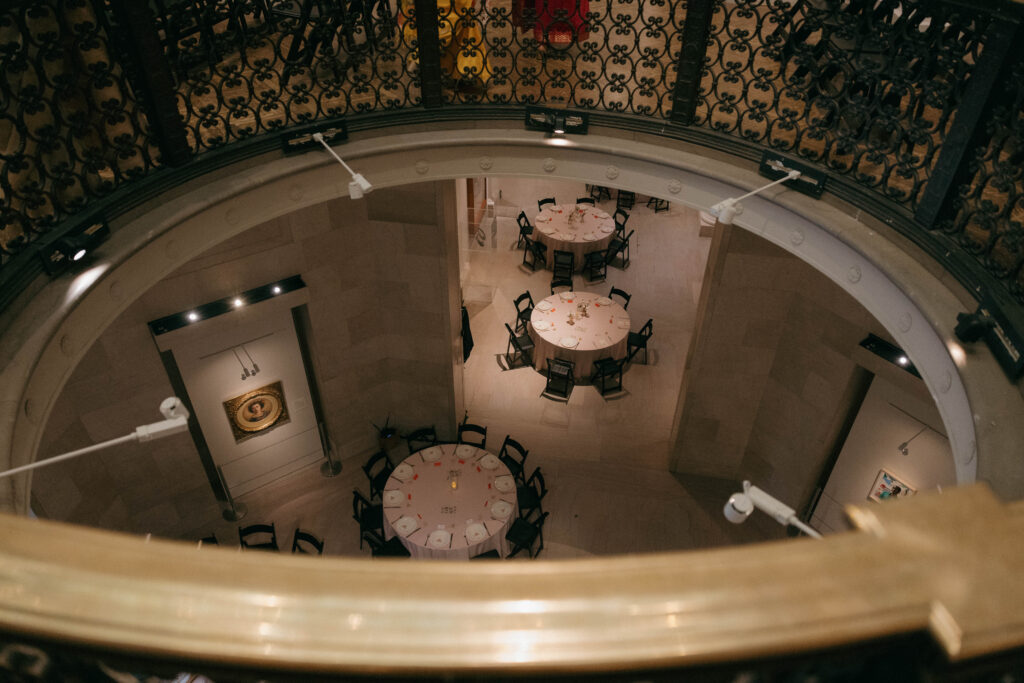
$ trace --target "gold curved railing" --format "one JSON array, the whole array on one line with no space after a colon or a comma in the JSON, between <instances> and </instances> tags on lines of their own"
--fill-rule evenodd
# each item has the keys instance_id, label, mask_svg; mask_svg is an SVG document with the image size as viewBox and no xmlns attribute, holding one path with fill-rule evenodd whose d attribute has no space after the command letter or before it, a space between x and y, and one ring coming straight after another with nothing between
<instances>
[{"instance_id":1,"label":"gold curved railing","mask_svg":"<svg viewBox=\"0 0 1024 683\"><path fill-rule=\"evenodd\" d=\"M612 676L713 666L757 670L781 655L827 672L837 647L869 642L877 652L913 633L927 632L942 654L903 651L899 656L937 674L964 662L1024 645L1023 592L1018 578L1024 567L1024 505L1000 503L982 484L849 510L856 531L817 541L805 539L718 550L551 562L445 563L291 557L157 541L5 515L0 520L0 623L6 643L48 651L54 672L67 665L53 650L139 672L174 669L241 679L312 674L422 676L597 674Z\"/></svg>"}]
</instances>

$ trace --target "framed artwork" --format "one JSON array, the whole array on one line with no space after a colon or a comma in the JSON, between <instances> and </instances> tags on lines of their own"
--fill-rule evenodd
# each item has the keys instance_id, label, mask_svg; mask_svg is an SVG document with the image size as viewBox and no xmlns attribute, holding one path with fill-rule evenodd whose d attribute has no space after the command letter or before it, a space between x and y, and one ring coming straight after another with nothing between
<instances>
[{"instance_id":1,"label":"framed artwork","mask_svg":"<svg viewBox=\"0 0 1024 683\"><path fill-rule=\"evenodd\" d=\"M288 421L289 417L281 383L278 381L223 402L236 444L240 442Z\"/></svg>"},{"instance_id":2,"label":"framed artwork","mask_svg":"<svg viewBox=\"0 0 1024 683\"><path fill-rule=\"evenodd\" d=\"M917 492L915 489L886 470L881 468L876 478L868 497L869 500L879 501L912 495Z\"/></svg>"}]
</instances>

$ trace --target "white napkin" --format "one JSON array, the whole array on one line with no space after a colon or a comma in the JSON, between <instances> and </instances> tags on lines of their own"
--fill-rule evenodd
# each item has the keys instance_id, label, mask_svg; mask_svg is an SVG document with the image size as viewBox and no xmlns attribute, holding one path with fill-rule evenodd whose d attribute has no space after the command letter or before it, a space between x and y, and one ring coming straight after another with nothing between
<instances>
[{"instance_id":1,"label":"white napkin","mask_svg":"<svg viewBox=\"0 0 1024 683\"><path fill-rule=\"evenodd\" d=\"M477 448L473 446L465 444L462 444L456 447L456 456L462 458L466 458L471 457L476 454Z\"/></svg>"},{"instance_id":2,"label":"white napkin","mask_svg":"<svg viewBox=\"0 0 1024 683\"><path fill-rule=\"evenodd\" d=\"M414 474L414 470L412 466L402 461L392 472L391 476L399 480L404 482L411 478Z\"/></svg>"},{"instance_id":3,"label":"white napkin","mask_svg":"<svg viewBox=\"0 0 1024 683\"><path fill-rule=\"evenodd\" d=\"M624 319L617 319L617 326L619 329L628 330L630 327L630 320Z\"/></svg>"},{"instance_id":4,"label":"white napkin","mask_svg":"<svg viewBox=\"0 0 1024 683\"><path fill-rule=\"evenodd\" d=\"M610 215L606 212L602 210L597 211L593 213L594 218L603 219L608 219Z\"/></svg>"},{"instance_id":5,"label":"white napkin","mask_svg":"<svg viewBox=\"0 0 1024 683\"><path fill-rule=\"evenodd\" d=\"M452 537L451 533L443 529L437 529L428 536L427 543L431 548L450 548Z\"/></svg>"},{"instance_id":6,"label":"white napkin","mask_svg":"<svg viewBox=\"0 0 1024 683\"><path fill-rule=\"evenodd\" d=\"M558 294L559 298L563 301L568 301L574 298L574 292L571 291L567 292L561 292Z\"/></svg>"},{"instance_id":7,"label":"white napkin","mask_svg":"<svg viewBox=\"0 0 1024 683\"><path fill-rule=\"evenodd\" d=\"M567 336L560 339L559 344L566 348L575 348L579 343L579 338L575 337L571 337Z\"/></svg>"},{"instance_id":8,"label":"white napkin","mask_svg":"<svg viewBox=\"0 0 1024 683\"><path fill-rule=\"evenodd\" d=\"M602 306L607 306L612 304L614 302L610 298L604 297L596 299L596 303Z\"/></svg>"},{"instance_id":9,"label":"white napkin","mask_svg":"<svg viewBox=\"0 0 1024 683\"><path fill-rule=\"evenodd\" d=\"M494 486L499 492L508 493L515 490L515 483L513 477L509 475L503 475L495 478L494 482Z\"/></svg>"},{"instance_id":10,"label":"white napkin","mask_svg":"<svg viewBox=\"0 0 1024 683\"><path fill-rule=\"evenodd\" d=\"M443 454L440 448L436 446L433 446L422 451L421 452L422 459L426 462L435 462L439 461Z\"/></svg>"},{"instance_id":11,"label":"white napkin","mask_svg":"<svg viewBox=\"0 0 1024 683\"><path fill-rule=\"evenodd\" d=\"M501 464L497 457L492 454L488 453L481 458L478 463L482 468L491 470L496 468Z\"/></svg>"},{"instance_id":12,"label":"white napkin","mask_svg":"<svg viewBox=\"0 0 1024 683\"><path fill-rule=\"evenodd\" d=\"M401 490L385 490L382 497L383 505L389 507L396 507L400 505L406 497Z\"/></svg>"},{"instance_id":13,"label":"white napkin","mask_svg":"<svg viewBox=\"0 0 1024 683\"><path fill-rule=\"evenodd\" d=\"M551 323L548 321L537 321L532 323L534 329L538 331L546 331L551 327Z\"/></svg>"},{"instance_id":14,"label":"white napkin","mask_svg":"<svg viewBox=\"0 0 1024 683\"><path fill-rule=\"evenodd\" d=\"M600 227L600 231L603 233L607 234L611 233L614 229L614 226L610 225L604 225Z\"/></svg>"},{"instance_id":15,"label":"white napkin","mask_svg":"<svg viewBox=\"0 0 1024 683\"><path fill-rule=\"evenodd\" d=\"M467 539L471 543L478 543L486 539L489 535L487 530L484 524L477 522L467 525L465 534Z\"/></svg>"},{"instance_id":16,"label":"white napkin","mask_svg":"<svg viewBox=\"0 0 1024 683\"><path fill-rule=\"evenodd\" d=\"M407 538L410 534L418 529L418 523L415 518L408 516L404 516L394 522L393 527L397 534Z\"/></svg>"},{"instance_id":17,"label":"white napkin","mask_svg":"<svg viewBox=\"0 0 1024 683\"><path fill-rule=\"evenodd\" d=\"M494 519L507 519L512 512L512 508L511 504L503 500L499 500L491 505L491 514Z\"/></svg>"},{"instance_id":18,"label":"white napkin","mask_svg":"<svg viewBox=\"0 0 1024 683\"><path fill-rule=\"evenodd\" d=\"M599 239L599 237L593 233L587 233L583 235L583 239L586 241L595 241L595 240Z\"/></svg>"},{"instance_id":19,"label":"white napkin","mask_svg":"<svg viewBox=\"0 0 1024 683\"><path fill-rule=\"evenodd\" d=\"M534 307L541 312L546 312L550 311L553 307L552 303L546 300L543 300Z\"/></svg>"},{"instance_id":20,"label":"white napkin","mask_svg":"<svg viewBox=\"0 0 1024 683\"><path fill-rule=\"evenodd\" d=\"M536 226L539 231L544 234L549 235L553 234L555 231L553 227L546 223Z\"/></svg>"}]
</instances>

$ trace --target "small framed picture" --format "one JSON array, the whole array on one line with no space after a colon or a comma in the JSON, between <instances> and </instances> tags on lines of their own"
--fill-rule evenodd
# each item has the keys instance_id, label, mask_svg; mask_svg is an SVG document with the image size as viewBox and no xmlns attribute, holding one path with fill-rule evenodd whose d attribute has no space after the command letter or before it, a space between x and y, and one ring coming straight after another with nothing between
<instances>
[{"instance_id":1,"label":"small framed picture","mask_svg":"<svg viewBox=\"0 0 1024 683\"><path fill-rule=\"evenodd\" d=\"M281 382L279 381L223 402L224 406L236 443L240 442L274 427L290 421Z\"/></svg>"},{"instance_id":2,"label":"small framed picture","mask_svg":"<svg viewBox=\"0 0 1024 683\"><path fill-rule=\"evenodd\" d=\"M879 501L912 495L917 492L914 488L885 469L881 469L876 478L868 497L869 500Z\"/></svg>"}]
</instances>

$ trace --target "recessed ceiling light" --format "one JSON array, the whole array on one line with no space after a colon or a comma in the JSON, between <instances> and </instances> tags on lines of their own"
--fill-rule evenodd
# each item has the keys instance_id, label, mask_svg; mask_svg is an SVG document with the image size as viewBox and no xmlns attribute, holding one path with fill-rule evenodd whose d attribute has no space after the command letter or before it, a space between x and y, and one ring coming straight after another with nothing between
<instances>
[{"instance_id":1,"label":"recessed ceiling light","mask_svg":"<svg viewBox=\"0 0 1024 683\"><path fill-rule=\"evenodd\" d=\"M233 302L233 304L236 308L242 306L244 302L241 298L235 298Z\"/></svg>"},{"instance_id":2,"label":"recessed ceiling light","mask_svg":"<svg viewBox=\"0 0 1024 683\"><path fill-rule=\"evenodd\" d=\"M909 362L909 359L904 355L902 355L897 358L897 363L902 366L907 366Z\"/></svg>"},{"instance_id":3,"label":"recessed ceiling light","mask_svg":"<svg viewBox=\"0 0 1024 683\"><path fill-rule=\"evenodd\" d=\"M272 291L275 294L280 294L281 292L281 287L277 285L273 286Z\"/></svg>"},{"instance_id":4,"label":"recessed ceiling light","mask_svg":"<svg viewBox=\"0 0 1024 683\"><path fill-rule=\"evenodd\" d=\"M193 311L188 313L187 317L189 321L193 322L197 321L199 318L199 314Z\"/></svg>"}]
</instances>

